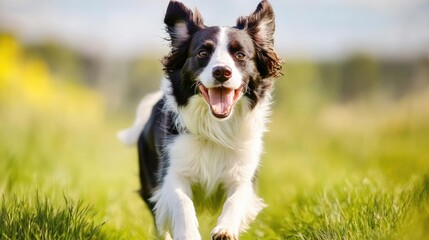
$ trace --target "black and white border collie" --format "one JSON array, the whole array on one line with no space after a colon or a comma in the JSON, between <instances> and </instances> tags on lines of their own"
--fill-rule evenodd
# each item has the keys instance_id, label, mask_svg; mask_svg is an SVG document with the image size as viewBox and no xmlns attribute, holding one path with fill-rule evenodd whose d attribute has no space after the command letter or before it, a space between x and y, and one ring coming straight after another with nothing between
<instances>
[{"instance_id":1,"label":"black and white border collie","mask_svg":"<svg viewBox=\"0 0 429 240\"><path fill-rule=\"evenodd\" d=\"M273 35L275 27L273 10L269 2L264 0L251 15L238 18L235 27L206 27L198 10L193 12L181 3L176 1L170 1L164 20L171 44L171 52L162 60L166 77L161 82L161 92L152 94L143 99L137 112L138 116L133 127L119 133L119 137L128 144L137 143L139 155L141 188L141 195L153 213L159 233L167 238L182 239L201 239L193 199L192 185L200 184L208 195L212 193L221 185L225 191L226 200L216 226L211 233L212 239L238 239L239 233L247 229L250 223L265 205L255 193L255 179L263 146L262 139L270 109L270 96L274 79L280 75L281 61L273 50Z\"/></svg>"}]
</instances>

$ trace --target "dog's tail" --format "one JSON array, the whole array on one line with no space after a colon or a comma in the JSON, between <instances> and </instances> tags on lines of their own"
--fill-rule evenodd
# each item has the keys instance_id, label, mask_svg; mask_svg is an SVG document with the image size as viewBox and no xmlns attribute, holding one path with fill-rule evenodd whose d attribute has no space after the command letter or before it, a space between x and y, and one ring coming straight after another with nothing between
<instances>
[{"instance_id":1,"label":"dog's tail","mask_svg":"<svg viewBox=\"0 0 429 240\"><path fill-rule=\"evenodd\" d=\"M137 143L139 137L144 127L150 116L153 107L162 97L162 92L158 91L147 95L140 102L136 112L136 118L133 125L129 128L121 131L117 133L117 136L125 145L130 146Z\"/></svg>"}]
</instances>

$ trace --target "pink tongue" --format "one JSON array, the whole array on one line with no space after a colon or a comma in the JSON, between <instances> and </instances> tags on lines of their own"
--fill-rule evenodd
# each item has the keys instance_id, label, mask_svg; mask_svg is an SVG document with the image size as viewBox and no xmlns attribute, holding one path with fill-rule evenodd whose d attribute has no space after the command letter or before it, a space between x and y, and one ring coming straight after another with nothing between
<instances>
[{"instance_id":1,"label":"pink tongue","mask_svg":"<svg viewBox=\"0 0 429 240\"><path fill-rule=\"evenodd\" d=\"M217 87L219 88L212 88L208 89L208 93L211 107L213 112L220 115L224 115L228 114L229 111L233 104L234 92L234 90L232 89L221 87Z\"/></svg>"}]
</instances>

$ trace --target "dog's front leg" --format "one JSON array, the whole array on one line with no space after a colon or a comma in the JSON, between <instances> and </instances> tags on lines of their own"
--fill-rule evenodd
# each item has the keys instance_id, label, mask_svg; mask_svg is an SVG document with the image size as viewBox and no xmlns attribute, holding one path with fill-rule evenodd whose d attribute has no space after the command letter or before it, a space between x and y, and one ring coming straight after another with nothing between
<instances>
[{"instance_id":1,"label":"dog's front leg","mask_svg":"<svg viewBox=\"0 0 429 240\"><path fill-rule=\"evenodd\" d=\"M218 220L217 226L212 231L211 235L214 240L226 239L233 240L237 240L239 233L247 228L251 221L253 221L258 213L265 205L261 199L254 192L252 181L250 179L248 182L242 183L235 187L228 189L228 197L224 205L222 213Z\"/></svg>"},{"instance_id":2,"label":"dog's front leg","mask_svg":"<svg viewBox=\"0 0 429 240\"><path fill-rule=\"evenodd\" d=\"M165 233L166 231L171 230L174 239L181 240L187 239L188 240L197 240L201 239L198 229L198 222L192 200L192 192L189 183L183 177L169 172L166 177L164 182L160 190L158 190L152 199L155 203L155 217L157 226L161 234Z\"/></svg>"}]
</instances>

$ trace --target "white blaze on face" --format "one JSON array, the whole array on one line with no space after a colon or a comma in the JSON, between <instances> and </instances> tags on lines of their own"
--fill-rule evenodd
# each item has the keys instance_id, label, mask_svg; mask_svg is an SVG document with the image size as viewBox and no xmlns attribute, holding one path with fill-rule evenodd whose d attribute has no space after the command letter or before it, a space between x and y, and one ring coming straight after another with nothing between
<instances>
[{"instance_id":1,"label":"white blaze on face","mask_svg":"<svg viewBox=\"0 0 429 240\"><path fill-rule=\"evenodd\" d=\"M210 106L212 114L218 118L225 118L229 116L233 110L235 104L242 95L242 74L237 68L233 59L228 49L229 41L226 28L222 27L219 32L217 45L212 55L208 64L199 76L200 85L199 87L202 94L205 99ZM213 76L212 72L215 67L226 67L231 69L231 78L224 82L220 85Z\"/></svg>"},{"instance_id":2,"label":"white blaze on face","mask_svg":"<svg viewBox=\"0 0 429 240\"><path fill-rule=\"evenodd\" d=\"M214 52L211 57L210 61L203 71L199 76L199 81L207 88L213 88L216 84L214 77L212 76L212 72L214 68L220 66L229 67L232 73L230 79L223 84L223 86L229 88L234 89L238 89L242 84L242 76L241 72L237 68L233 59L228 49L229 41L226 27L220 27L217 45Z\"/></svg>"}]
</instances>

